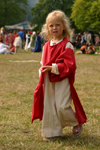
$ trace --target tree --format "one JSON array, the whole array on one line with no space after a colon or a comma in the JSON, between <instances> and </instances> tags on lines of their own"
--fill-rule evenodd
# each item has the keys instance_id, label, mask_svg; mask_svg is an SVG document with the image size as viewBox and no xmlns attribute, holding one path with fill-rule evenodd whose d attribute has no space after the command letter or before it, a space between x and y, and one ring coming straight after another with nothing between
<instances>
[{"instance_id":1,"label":"tree","mask_svg":"<svg viewBox=\"0 0 100 150\"><path fill-rule=\"evenodd\" d=\"M25 8L28 4L27 0L0 0L0 26L3 26L8 24L12 24L16 22L22 18L23 14L24 14L26 13Z\"/></svg>"},{"instance_id":2,"label":"tree","mask_svg":"<svg viewBox=\"0 0 100 150\"><path fill-rule=\"evenodd\" d=\"M72 8L71 18L70 16L71 20L72 19L78 29L82 29L80 30L85 31L89 29L89 28L93 28L95 31L99 31L100 29L100 0L76 0L73 5Z\"/></svg>"},{"instance_id":3,"label":"tree","mask_svg":"<svg viewBox=\"0 0 100 150\"><path fill-rule=\"evenodd\" d=\"M59 10L57 9L64 11L67 16L70 17L71 11L71 7L73 3L74 0L69 0L71 1L67 0L38 0L40 1L36 4L35 5L31 10L31 11L33 18L31 19L31 23L34 24L38 24L38 29L41 30L41 28L45 21L47 14L51 12L53 10Z\"/></svg>"},{"instance_id":4,"label":"tree","mask_svg":"<svg viewBox=\"0 0 100 150\"><path fill-rule=\"evenodd\" d=\"M100 30L100 0L96 1L95 0L92 4L90 11L88 13L87 22L88 20L89 28L93 28L95 30L93 31L99 32ZM89 18L89 16L90 16L90 17Z\"/></svg>"}]
</instances>

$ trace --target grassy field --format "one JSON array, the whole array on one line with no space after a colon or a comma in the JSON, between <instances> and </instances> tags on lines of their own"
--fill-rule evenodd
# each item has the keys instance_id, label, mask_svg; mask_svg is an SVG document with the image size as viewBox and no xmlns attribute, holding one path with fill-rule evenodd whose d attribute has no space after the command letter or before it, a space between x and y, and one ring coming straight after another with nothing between
<instances>
[{"instance_id":1,"label":"grassy field","mask_svg":"<svg viewBox=\"0 0 100 150\"><path fill-rule=\"evenodd\" d=\"M100 55L85 55L87 54L81 55L79 54L75 55L77 64L76 78L75 85L76 89L81 101L86 113L88 119L86 124L83 125L83 130L82 134L78 137L74 137L72 134L72 127L67 127L63 129L64 135L62 138L51 142L44 142L41 136L41 123L39 120L35 120L31 125L31 116L32 108L33 94L39 79L38 74L38 70L40 66L41 53L36 53L32 54L29 52L27 53L23 52L22 54L18 53L14 55L0 55L0 150L100 150Z\"/></svg>"}]
</instances>

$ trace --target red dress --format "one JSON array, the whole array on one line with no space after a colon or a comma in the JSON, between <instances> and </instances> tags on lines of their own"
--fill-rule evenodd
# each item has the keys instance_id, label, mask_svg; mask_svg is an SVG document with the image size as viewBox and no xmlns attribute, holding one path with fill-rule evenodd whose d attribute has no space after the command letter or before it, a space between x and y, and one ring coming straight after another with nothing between
<instances>
[{"instance_id":1,"label":"red dress","mask_svg":"<svg viewBox=\"0 0 100 150\"><path fill-rule=\"evenodd\" d=\"M7 45L9 42L9 37L7 33L5 36L5 44Z\"/></svg>"}]
</instances>

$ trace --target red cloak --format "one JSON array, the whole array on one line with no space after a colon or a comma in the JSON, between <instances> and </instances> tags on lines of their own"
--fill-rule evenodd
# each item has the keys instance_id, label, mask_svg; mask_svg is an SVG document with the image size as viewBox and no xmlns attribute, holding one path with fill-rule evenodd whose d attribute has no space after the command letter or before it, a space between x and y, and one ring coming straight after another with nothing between
<instances>
[{"instance_id":1,"label":"red cloak","mask_svg":"<svg viewBox=\"0 0 100 150\"><path fill-rule=\"evenodd\" d=\"M80 124L85 123L87 119L84 111L80 101L73 84L74 84L75 75L76 65L74 53L72 49L68 48L65 49L66 43L69 42L65 37L61 42L53 46L50 46L50 41L48 41L45 45L43 53L43 57L42 62L43 62L43 66L48 65L52 65L52 63L56 63L58 67L59 73L59 75L54 74L50 72L49 73L49 78L50 82L58 82L68 77L70 86L71 93L75 109L76 116L79 123ZM42 120L43 112L43 108L44 94L43 87L44 77L44 73L41 73L41 74L38 85L37 86L34 92L33 102L32 113L32 123L35 119L39 119Z\"/></svg>"}]
</instances>

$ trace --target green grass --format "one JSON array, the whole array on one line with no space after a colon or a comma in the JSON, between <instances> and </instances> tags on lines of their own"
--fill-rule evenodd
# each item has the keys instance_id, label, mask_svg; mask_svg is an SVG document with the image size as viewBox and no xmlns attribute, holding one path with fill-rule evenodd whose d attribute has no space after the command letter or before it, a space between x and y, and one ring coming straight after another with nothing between
<instances>
[{"instance_id":1,"label":"green grass","mask_svg":"<svg viewBox=\"0 0 100 150\"><path fill-rule=\"evenodd\" d=\"M76 77L75 85L76 89L81 101L86 113L88 119L86 124L83 125L83 130L82 134L78 137L74 137L72 134L72 127L67 127L63 129L64 135L63 137L57 140L50 142L44 142L41 136L41 123L39 120L35 120L31 125L31 118L32 108L33 94L39 79L38 74L38 70L40 66L39 60L41 60L41 53L37 53L31 54L30 52L26 53L23 50L22 54L18 53L14 55L0 55L0 150L100 150L100 55L75 55L77 64ZM37 60L38 62L28 62L28 60ZM27 62L21 62L25 60Z\"/></svg>"}]
</instances>

